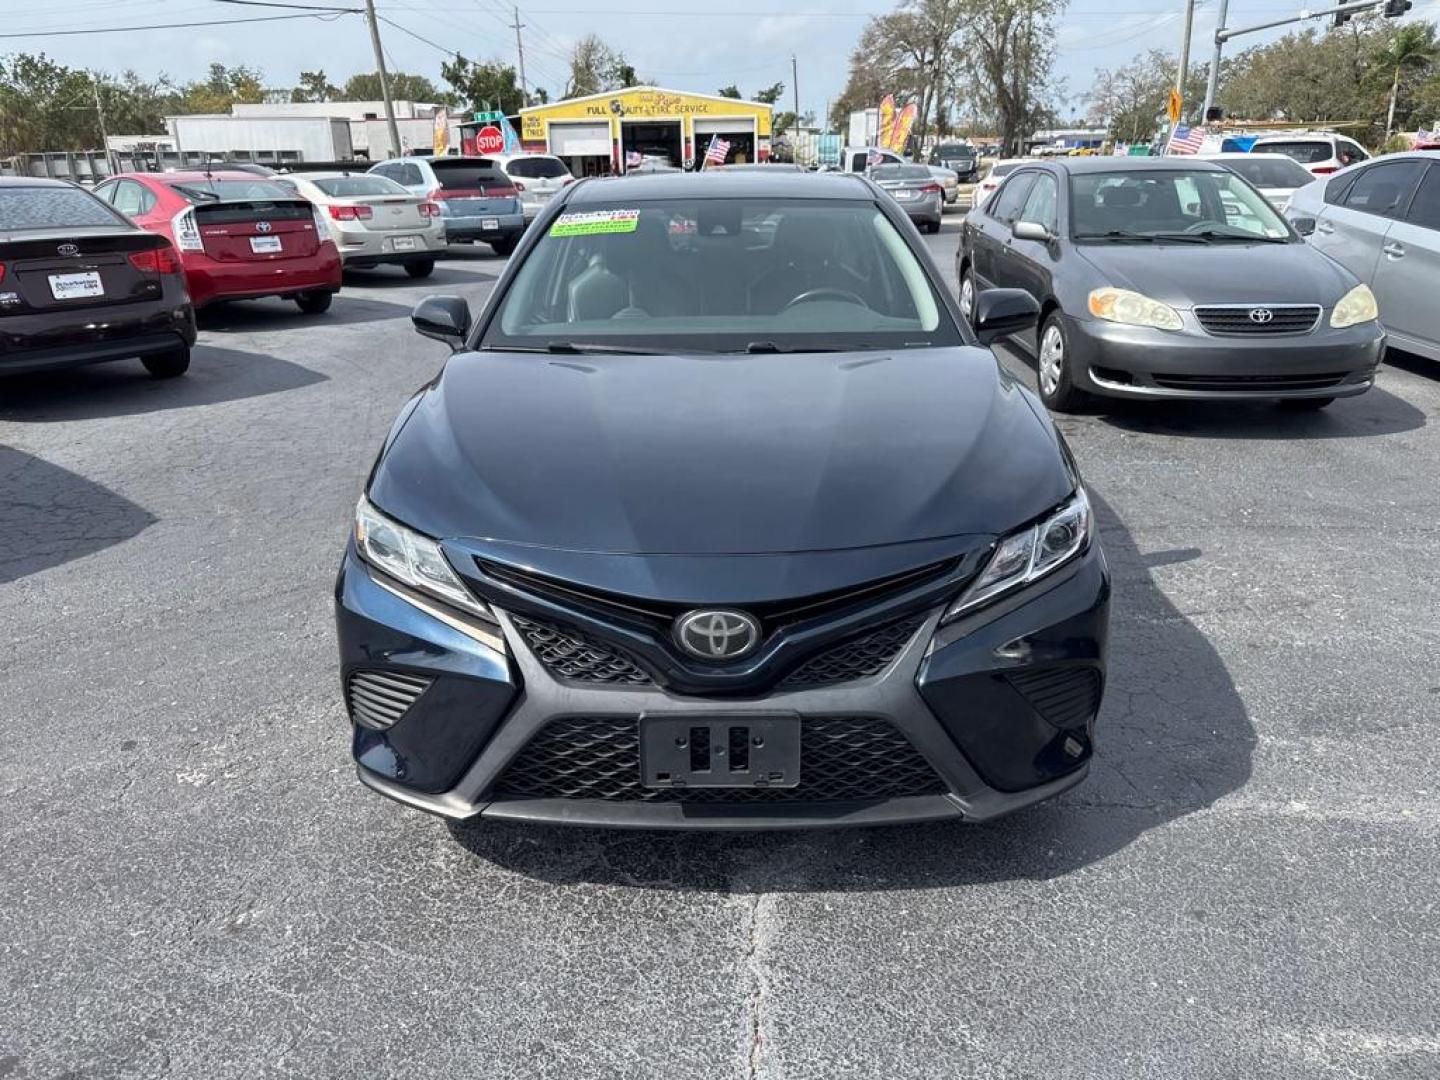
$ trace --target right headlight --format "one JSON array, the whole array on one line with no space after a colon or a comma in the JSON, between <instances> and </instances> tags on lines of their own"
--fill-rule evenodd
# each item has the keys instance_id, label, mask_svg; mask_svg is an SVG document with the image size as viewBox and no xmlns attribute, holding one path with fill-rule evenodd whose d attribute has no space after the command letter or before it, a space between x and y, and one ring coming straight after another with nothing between
<instances>
[{"instance_id":1,"label":"right headlight","mask_svg":"<svg viewBox=\"0 0 1440 1080\"><path fill-rule=\"evenodd\" d=\"M946 622L1003 594L1031 583L1062 566L1083 551L1090 539L1093 517L1085 490L1081 485L1068 502L1039 523L1000 539L981 572L947 611L942 622Z\"/></svg>"},{"instance_id":2,"label":"right headlight","mask_svg":"<svg viewBox=\"0 0 1440 1080\"><path fill-rule=\"evenodd\" d=\"M1363 283L1353 288L1335 305L1330 318L1330 327L1339 329L1378 319L1378 307L1376 299L1371 289Z\"/></svg>"},{"instance_id":3,"label":"right headlight","mask_svg":"<svg viewBox=\"0 0 1440 1080\"><path fill-rule=\"evenodd\" d=\"M354 537L357 551L362 559L376 569L410 587L492 622L496 619L486 604L472 595L447 561L437 542L382 514L363 494L356 508Z\"/></svg>"},{"instance_id":4,"label":"right headlight","mask_svg":"<svg viewBox=\"0 0 1440 1080\"><path fill-rule=\"evenodd\" d=\"M1134 291L1111 287L1106 287L1090 291L1088 298L1088 309L1095 317L1125 325L1144 326L1170 331L1178 331L1184 326L1181 317L1174 308Z\"/></svg>"}]
</instances>

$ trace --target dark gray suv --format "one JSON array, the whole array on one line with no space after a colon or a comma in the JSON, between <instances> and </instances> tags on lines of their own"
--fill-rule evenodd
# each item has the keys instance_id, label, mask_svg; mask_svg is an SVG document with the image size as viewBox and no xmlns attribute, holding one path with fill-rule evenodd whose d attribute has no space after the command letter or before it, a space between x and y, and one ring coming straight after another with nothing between
<instances>
[{"instance_id":1,"label":"dark gray suv","mask_svg":"<svg viewBox=\"0 0 1440 1080\"><path fill-rule=\"evenodd\" d=\"M1136 159L1080 158L1018 167L982 208L966 216L957 260L961 311L971 318L981 289L1015 286L1031 293L1043 309L1038 332L1019 340L1037 356L1040 396L1052 410L1071 411L1083 405L1087 396L1224 400L1268 398L1299 408L1322 408L1337 397L1364 393L1371 385L1385 345L1374 296L1355 276L1305 243L1252 185L1218 164L1173 158Z\"/></svg>"}]
</instances>

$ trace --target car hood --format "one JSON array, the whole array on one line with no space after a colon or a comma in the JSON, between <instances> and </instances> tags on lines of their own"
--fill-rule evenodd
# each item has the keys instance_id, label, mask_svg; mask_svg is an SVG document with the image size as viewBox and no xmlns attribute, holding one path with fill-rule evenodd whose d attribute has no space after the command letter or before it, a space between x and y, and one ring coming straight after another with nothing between
<instances>
[{"instance_id":1,"label":"car hood","mask_svg":"<svg viewBox=\"0 0 1440 1080\"><path fill-rule=\"evenodd\" d=\"M466 544L617 554L720 556L832 551L1009 531L1065 499L1073 485L1053 429L988 351L973 347L880 352L701 356L549 356L495 352L456 354L427 388L375 467L369 495L382 510L429 535Z\"/></svg>"},{"instance_id":2,"label":"car hood","mask_svg":"<svg viewBox=\"0 0 1440 1080\"><path fill-rule=\"evenodd\" d=\"M1356 283L1346 271L1319 252L1303 243L1271 244L1158 245L1117 243L1081 245L1078 249L1097 270L1104 284L1131 289L1178 308L1215 303L1318 303L1331 307Z\"/></svg>"}]
</instances>

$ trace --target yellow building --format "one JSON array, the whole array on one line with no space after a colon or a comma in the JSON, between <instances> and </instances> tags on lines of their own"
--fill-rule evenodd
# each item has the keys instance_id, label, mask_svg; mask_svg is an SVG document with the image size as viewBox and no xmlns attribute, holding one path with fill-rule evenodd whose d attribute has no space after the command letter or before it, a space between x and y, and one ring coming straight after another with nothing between
<instances>
[{"instance_id":1,"label":"yellow building","mask_svg":"<svg viewBox=\"0 0 1440 1080\"><path fill-rule=\"evenodd\" d=\"M521 109L521 140L526 151L552 153L564 159L576 176L616 173L644 158L668 160L671 165L689 167L703 157L714 135L730 142L727 162L764 161L769 157L772 111L771 106L757 102L650 87L633 87Z\"/></svg>"}]
</instances>

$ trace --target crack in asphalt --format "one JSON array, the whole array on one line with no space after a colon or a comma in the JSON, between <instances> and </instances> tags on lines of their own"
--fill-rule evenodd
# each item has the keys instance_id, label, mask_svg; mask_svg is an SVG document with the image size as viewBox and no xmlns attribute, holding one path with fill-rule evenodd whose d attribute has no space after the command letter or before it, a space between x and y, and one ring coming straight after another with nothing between
<instances>
[{"instance_id":1,"label":"crack in asphalt","mask_svg":"<svg viewBox=\"0 0 1440 1080\"><path fill-rule=\"evenodd\" d=\"M769 980L761 952L768 943L770 915L774 900L771 894L755 894L747 902L746 937L746 949L743 960L747 984L745 1003L746 1028L748 1033L748 1050L745 1073L747 1080L756 1080L761 1074L765 1049L766 1012L769 996Z\"/></svg>"}]
</instances>

